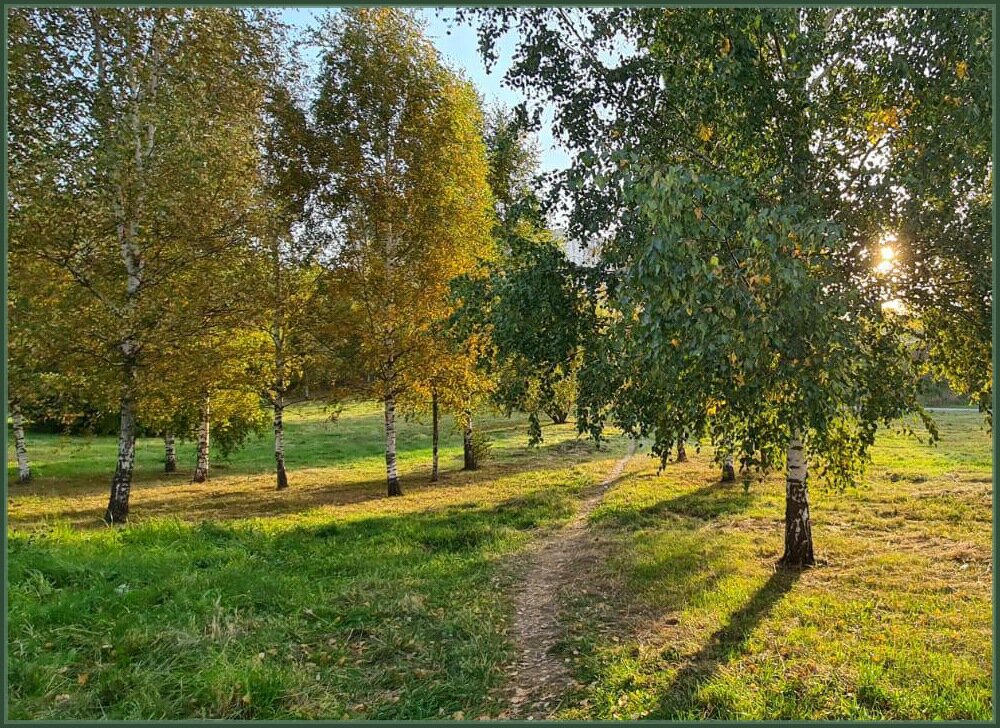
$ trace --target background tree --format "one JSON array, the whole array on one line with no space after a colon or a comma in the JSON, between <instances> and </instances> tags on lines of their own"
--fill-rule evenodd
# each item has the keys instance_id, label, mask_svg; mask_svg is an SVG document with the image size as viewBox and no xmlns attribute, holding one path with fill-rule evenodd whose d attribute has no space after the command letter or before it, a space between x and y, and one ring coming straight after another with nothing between
<instances>
[{"instance_id":1,"label":"background tree","mask_svg":"<svg viewBox=\"0 0 1000 728\"><path fill-rule=\"evenodd\" d=\"M575 370L581 360L581 346L592 324L592 313L585 287L586 273L567 259L558 242L548 233L535 231L531 226L521 225L519 231L505 238L506 251L494 262L484 264L485 274L456 281L455 294L461 305L454 318L455 329L463 336L480 336L489 344L479 363L497 382L495 397L498 404L509 413L516 408L529 414L529 441L536 445L542 438L539 414L547 414L556 422L564 422L575 402Z\"/></svg>"},{"instance_id":2,"label":"background tree","mask_svg":"<svg viewBox=\"0 0 1000 728\"><path fill-rule=\"evenodd\" d=\"M452 321L453 331L459 336L480 339L479 369L495 382L492 392L494 402L509 415L515 409L529 413L529 439L534 445L542 440L539 416L544 413L556 424L565 423L576 404L576 374L580 361L580 322L575 318L581 299L581 271L568 260L559 241L546 229L535 188L537 184L538 156L537 145L514 113L497 106L488 113L485 135L497 223L494 228L498 256L483 265L475 276L466 276L455 282L455 298L461 304Z\"/></svg>"},{"instance_id":3,"label":"background tree","mask_svg":"<svg viewBox=\"0 0 1000 728\"><path fill-rule=\"evenodd\" d=\"M243 276L255 284L245 288L246 295L240 305L246 321L254 321L265 336L258 338L265 350L258 359L263 365L255 374L262 379L260 390L272 411L277 490L288 488L284 441L284 413L290 394L299 382L309 358L307 330L311 324L311 309L318 270L314 260L316 251L312 236L304 234L303 226L308 215L310 194L314 185L311 160L314 155L314 142L307 118L293 94L300 70L293 56L269 91L266 103L262 167L262 204L256 224L253 249Z\"/></svg>"},{"instance_id":4,"label":"background tree","mask_svg":"<svg viewBox=\"0 0 1000 728\"><path fill-rule=\"evenodd\" d=\"M318 332L329 346L352 352L339 360L353 362L360 372L351 379L356 389L383 400L385 407L386 463L389 495L400 495L395 448L395 405L407 382L407 369L417 367L434 355L433 324L449 315L449 280L472 267L481 253L490 249L490 197L479 100L471 86L444 67L416 21L403 11L350 9L326 16L320 36L324 51L317 98L313 106L322 174L320 223L330 236L323 289L328 295L329 328Z\"/></svg>"}]
</instances>

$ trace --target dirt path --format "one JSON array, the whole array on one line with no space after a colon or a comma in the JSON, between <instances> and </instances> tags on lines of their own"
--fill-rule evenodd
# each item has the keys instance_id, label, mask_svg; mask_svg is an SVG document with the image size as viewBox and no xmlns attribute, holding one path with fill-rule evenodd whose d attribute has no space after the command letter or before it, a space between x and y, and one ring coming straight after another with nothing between
<instances>
[{"instance_id":1,"label":"dirt path","mask_svg":"<svg viewBox=\"0 0 1000 728\"><path fill-rule=\"evenodd\" d=\"M559 706L562 695L574 683L567 665L550 653L562 634L558 598L560 590L570 582L585 579L585 569L590 545L586 525L587 517L600 502L605 493L621 476L626 465L636 450L636 441L631 441L627 454L617 462L606 479L587 493L571 523L539 542L526 567L526 574L516 593L516 616L513 632L519 655L511 677L509 718L544 718L550 716Z\"/></svg>"}]
</instances>

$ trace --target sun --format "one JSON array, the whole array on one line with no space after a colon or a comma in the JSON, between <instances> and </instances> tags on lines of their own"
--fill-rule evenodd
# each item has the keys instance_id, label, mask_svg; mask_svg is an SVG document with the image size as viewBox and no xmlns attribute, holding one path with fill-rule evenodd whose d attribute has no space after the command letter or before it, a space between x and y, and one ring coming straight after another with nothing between
<instances>
[{"instance_id":1,"label":"sun","mask_svg":"<svg viewBox=\"0 0 1000 728\"><path fill-rule=\"evenodd\" d=\"M892 272L895 267L896 258L898 254L895 245L897 238L894 233L887 233L879 241L878 262L875 266L876 273L885 275Z\"/></svg>"}]
</instances>

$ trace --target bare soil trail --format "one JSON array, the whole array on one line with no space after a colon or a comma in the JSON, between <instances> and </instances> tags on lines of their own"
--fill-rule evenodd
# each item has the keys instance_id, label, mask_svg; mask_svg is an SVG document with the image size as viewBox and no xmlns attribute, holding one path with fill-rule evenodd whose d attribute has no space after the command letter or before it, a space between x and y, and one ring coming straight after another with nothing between
<instances>
[{"instance_id":1,"label":"bare soil trail","mask_svg":"<svg viewBox=\"0 0 1000 728\"><path fill-rule=\"evenodd\" d=\"M625 467L635 452L638 443L631 441L627 454L618 461L605 479L586 493L579 509L570 523L540 541L530 556L525 568L525 574L515 593L516 616L512 633L519 653L510 679L510 709L501 717L538 719L549 717L560 705L562 696L574 683L567 665L551 651L562 636L563 628L559 618L559 592L570 584L586 581L587 567L595 561L587 527L587 518L610 488L621 478Z\"/></svg>"}]
</instances>

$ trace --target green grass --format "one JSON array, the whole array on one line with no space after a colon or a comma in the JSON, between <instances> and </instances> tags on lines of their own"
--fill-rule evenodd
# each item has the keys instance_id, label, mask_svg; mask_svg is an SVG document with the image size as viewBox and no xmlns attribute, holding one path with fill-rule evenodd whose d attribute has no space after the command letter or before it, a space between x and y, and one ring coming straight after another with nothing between
<instances>
[{"instance_id":1,"label":"green grass","mask_svg":"<svg viewBox=\"0 0 1000 728\"><path fill-rule=\"evenodd\" d=\"M506 636L512 617L511 586L534 538L570 518L582 489L603 479L626 448L621 440L600 451L576 440L573 425L546 427L543 448L527 449L524 421L482 416L476 423L493 436L495 457L476 473L461 472L461 438L449 421L443 429L442 481L428 484L430 438L427 423L403 422L399 439L404 498L386 499L379 407L352 404L334 424L316 407L300 409L289 425L290 490L275 492L269 440L253 443L201 485L190 484L190 471L164 476L158 440L141 441L130 526L108 530L100 521L114 459L114 439L28 435L36 481L9 487L9 706L11 718L417 718L498 716L507 709L503 689L514 649ZM578 591L560 593L565 633L558 649L580 683L557 716L563 718L990 718L991 712L992 462L989 437L976 414L939 413L942 441L935 449L889 433L881 436L866 481L846 494L813 487L814 534L820 566L797 575L773 571L781 549L782 483L778 477L750 486L720 485L705 452L657 476L655 462L640 455L591 516L597 547L606 552ZM181 468L194 464L192 447L180 450Z\"/></svg>"},{"instance_id":2,"label":"green grass","mask_svg":"<svg viewBox=\"0 0 1000 728\"><path fill-rule=\"evenodd\" d=\"M658 477L651 466L634 474L612 491L591 518L611 553L599 587L586 594L565 594L568 627L562 650L584 686L558 717L592 719L642 717L669 719L990 719L992 646L992 514L991 443L976 414L939 413L942 442L933 448L892 433L882 435L865 483L847 493L832 493L814 483L812 517L819 567L796 574L773 570L781 551L783 484L777 477L752 484L747 494L741 485L724 485L702 457L690 465L671 465Z\"/></svg>"},{"instance_id":3,"label":"green grass","mask_svg":"<svg viewBox=\"0 0 1000 728\"><path fill-rule=\"evenodd\" d=\"M10 717L15 718L422 718L499 713L491 691L501 685L510 647L503 634L509 610L502 585L509 576L503 560L525 547L534 531L568 519L580 489L600 479L625 448L621 442L601 451L576 443L573 426L546 427L546 446L534 452L525 448L525 421L483 418L478 425L493 432L495 458L477 473L460 473L460 438L446 426L442 482L431 487L427 482L428 427L404 422L399 439L405 498L384 499L384 464L379 448L379 409L357 404L331 425L317 409L307 409L288 427L292 489L274 493L269 461L241 452L205 486L190 485L188 473L173 477L160 474L156 441L141 443L131 525L120 530L97 527L113 441L33 437L31 445L38 476L30 486L12 486L9 586ZM69 461L77 451L89 456Z\"/></svg>"}]
</instances>

